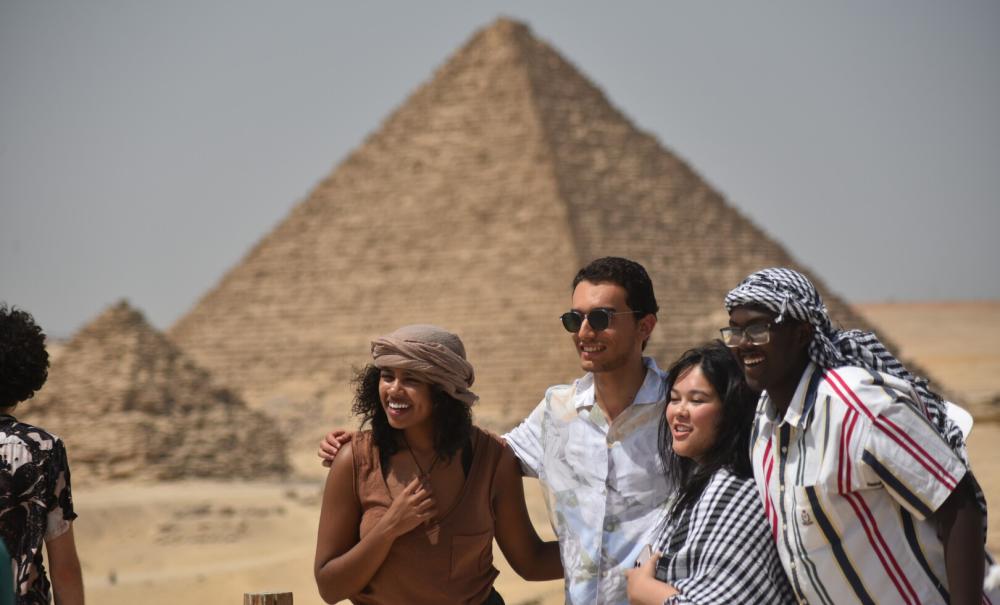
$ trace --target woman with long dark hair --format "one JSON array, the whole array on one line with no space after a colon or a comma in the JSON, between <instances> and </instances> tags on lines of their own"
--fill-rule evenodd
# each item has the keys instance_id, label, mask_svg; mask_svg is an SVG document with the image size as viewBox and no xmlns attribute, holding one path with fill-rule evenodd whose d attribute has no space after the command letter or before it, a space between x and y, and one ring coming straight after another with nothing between
<instances>
[{"instance_id":1,"label":"woman with long dark hair","mask_svg":"<svg viewBox=\"0 0 1000 605\"><path fill-rule=\"evenodd\" d=\"M371 429L354 433L333 461L325 488L317 542L315 574L321 597L330 604L348 597L355 604L502 605L503 601L492 585L498 573L492 564L492 544L494 537L514 570L527 580L545 580L563 577L557 542L541 542L527 516L518 462L497 437L473 425L470 407L478 398L470 389L475 376L459 337L433 325L406 326L372 341L373 362L357 375L353 410Z\"/></svg>"},{"instance_id":2,"label":"woman with long dark hair","mask_svg":"<svg viewBox=\"0 0 1000 605\"><path fill-rule=\"evenodd\" d=\"M656 546L660 554L654 555L628 574L629 602L637 605L733 603L794 603L794 598L783 571L753 478L748 451L749 438L758 395L748 388L735 356L721 342L716 341L685 352L668 370L667 386L669 401L660 428L660 454L668 475L679 490L670 508L668 523Z\"/></svg>"}]
</instances>

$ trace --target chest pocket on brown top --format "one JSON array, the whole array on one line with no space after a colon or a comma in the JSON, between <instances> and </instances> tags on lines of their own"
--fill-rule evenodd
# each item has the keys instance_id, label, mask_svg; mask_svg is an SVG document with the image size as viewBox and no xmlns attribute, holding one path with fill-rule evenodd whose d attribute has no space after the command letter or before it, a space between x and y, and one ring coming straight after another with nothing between
<instances>
[{"instance_id":1,"label":"chest pocket on brown top","mask_svg":"<svg viewBox=\"0 0 1000 605\"><path fill-rule=\"evenodd\" d=\"M480 534L470 535L455 535L452 539L452 545L450 579L456 579L480 575L487 570L490 565L492 557L492 532L488 531Z\"/></svg>"}]
</instances>

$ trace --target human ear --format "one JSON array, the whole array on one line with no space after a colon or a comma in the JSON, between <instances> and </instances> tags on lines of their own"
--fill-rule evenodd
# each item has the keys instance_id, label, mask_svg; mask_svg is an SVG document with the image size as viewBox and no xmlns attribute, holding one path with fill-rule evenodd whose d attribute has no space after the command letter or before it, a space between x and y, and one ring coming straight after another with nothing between
<instances>
[{"instance_id":1,"label":"human ear","mask_svg":"<svg viewBox=\"0 0 1000 605\"><path fill-rule=\"evenodd\" d=\"M656 324L657 320L655 315L651 314L648 314L639 320L638 325L638 329L644 340L648 338Z\"/></svg>"},{"instance_id":2,"label":"human ear","mask_svg":"<svg viewBox=\"0 0 1000 605\"><path fill-rule=\"evenodd\" d=\"M809 322L799 322L796 326L796 345L799 350L807 350L813 338L814 328Z\"/></svg>"}]
</instances>

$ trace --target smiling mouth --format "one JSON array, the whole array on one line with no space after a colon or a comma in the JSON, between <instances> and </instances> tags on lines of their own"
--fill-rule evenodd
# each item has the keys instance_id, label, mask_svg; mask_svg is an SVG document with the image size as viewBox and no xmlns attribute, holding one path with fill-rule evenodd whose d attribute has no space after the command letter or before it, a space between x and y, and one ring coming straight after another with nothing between
<instances>
[{"instance_id":1,"label":"smiling mouth","mask_svg":"<svg viewBox=\"0 0 1000 605\"><path fill-rule=\"evenodd\" d=\"M680 424L672 426L672 431L675 437L685 437L692 432L693 428L687 425L681 425Z\"/></svg>"},{"instance_id":2,"label":"smiling mouth","mask_svg":"<svg viewBox=\"0 0 1000 605\"><path fill-rule=\"evenodd\" d=\"M750 368L760 365L764 360L764 355L757 353L749 353L741 356L741 360L746 368Z\"/></svg>"},{"instance_id":3,"label":"smiling mouth","mask_svg":"<svg viewBox=\"0 0 1000 605\"><path fill-rule=\"evenodd\" d=\"M601 352L605 350L607 346L600 344L582 344L582 342L579 346L579 350L583 353L592 354Z\"/></svg>"},{"instance_id":4,"label":"smiling mouth","mask_svg":"<svg viewBox=\"0 0 1000 605\"><path fill-rule=\"evenodd\" d=\"M406 410L410 408L412 404L403 403L399 402L389 401L386 406L392 410L399 411Z\"/></svg>"}]
</instances>

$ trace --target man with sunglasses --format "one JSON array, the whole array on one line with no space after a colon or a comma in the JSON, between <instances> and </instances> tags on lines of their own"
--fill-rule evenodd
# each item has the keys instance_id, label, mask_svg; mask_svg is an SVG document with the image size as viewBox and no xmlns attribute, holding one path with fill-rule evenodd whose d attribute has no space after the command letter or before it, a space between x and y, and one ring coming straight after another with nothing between
<instances>
[{"instance_id":1,"label":"man with sunglasses","mask_svg":"<svg viewBox=\"0 0 1000 605\"><path fill-rule=\"evenodd\" d=\"M649 275L639 263L619 257L605 257L593 261L579 271L572 282L572 308L558 318L569 333L585 374L571 384L552 386L528 418L503 437L520 461L524 475L539 479L547 498L551 519L558 538L565 575L566 604L576 605L624 605L628 603L625 571L632 569L642 548L662 532L667 501L672 495L657 449L659 424L666 408L665 376L652 359L641 355L655 326L658 307ZM331 432L321 444L319 454L327 465L348 435L340 430Z\"/></svg>"},{"instance_id":2,"label":"man with sunglasses","mask_svg":"<svg viewBox=\"0 0 1000 605\"><path fill-rule=\"evenodd\" d=\"M991 560L984 552L985 500L969 468L962 432L948 417L946 403L929 388L928 382L909 373L871 333L834 329L817 290L806 277L790 269L774 268L753 273L727 295L725 303L730 315L729 326L721 331L723 341L734 349L751 387L762 392L751 438L752 467L784 568L799 601L813 603L997 603L1000 595L983 592L985 562Z\"/></svg>"},{"instance_id":3,"label":"man with sunglasses","mask_svg":"<svg viewBox=\"0 0 1000 605\"><path fill-rule=\"evenodd\" d=\"M665 408L664 376L652 359L641 354L656 324L657 305L649 276L641 265L625 258L607 257L593 261L579 271L573 281L572 308L559 318L570 335L585 375L570 384L550 387L531 415L504 437L521 462L525 476L538 477L545 491L554 528L558 536L565 575L566 602L579 605L627 603L625 571L632 568L642 547L659 533L665 517L665 504L673 492L665 477L657 451L658 427Z\"/></svg>"}]
</instances>

